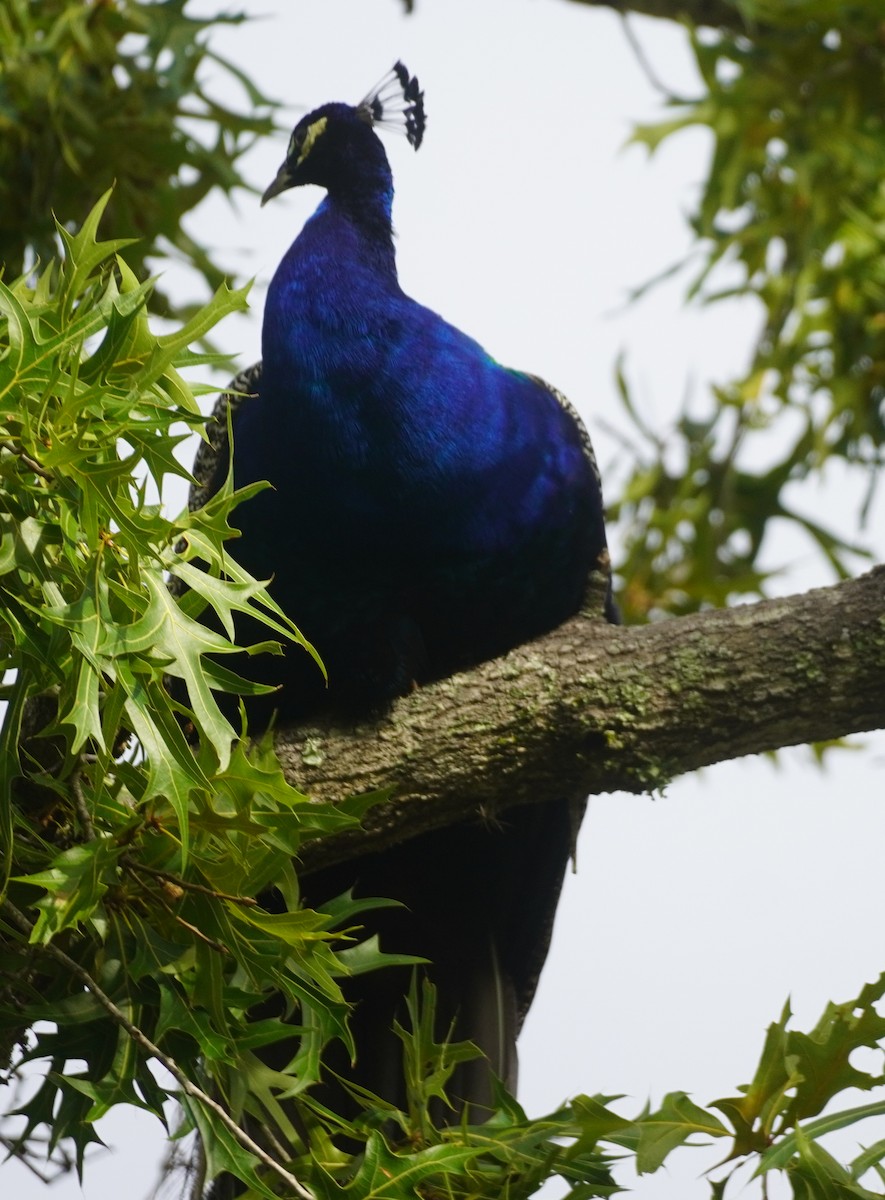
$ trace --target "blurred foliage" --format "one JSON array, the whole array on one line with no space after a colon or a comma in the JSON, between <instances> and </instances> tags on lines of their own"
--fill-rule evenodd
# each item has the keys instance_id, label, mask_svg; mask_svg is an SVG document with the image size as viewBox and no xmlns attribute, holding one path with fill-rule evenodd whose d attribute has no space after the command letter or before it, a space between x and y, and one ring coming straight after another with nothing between
<instances>
[{"instance_id":1,"label":"blurred foliage","mask_svg":"<svg viewBox=\"0 0 885 1200\"><path fill-rule=\"evenodd\" d=\"M728 28L690 31L691 46L706 92L694 99L670 97L673 118L635 130L634 139L653 150L690 125L709 129L713 147L709 170L690 220L699 243L688 259L694 270L687 298L709 304L749 296L760 312L760 331L744 377L719 384L705 414L686 413L666 432L648 430L630 397L623 369L619 380L633 431L626 439L635 464L612 513L623 525L626 553L617 568L625 582L620 598L629 621L665 612L682 613L738 597L765 594L766 576L758 561L765 534L780 519L804 531L840 578L850 573L863 549L803 515L797 493L789 487L838 460L866 476L868 486L858 516L862 524L882 465L885 434L885 14L880 1L793 0L791 4L743 0L744 32Z\"/></svg>"},{"instance_id":2,"label":"blurred foliage","mask_svg":"<svg viewBox=\"0 0 885 1200\"><path fill-rule=\"evenodd\" d=\"M130 266L143 279L146 258L173 254L204 276L210 295L224 280L208 249L183 228L182 221L213 188L228 193L247 185L239 173L238 161L257 137L272 130L271 103L235 66L219 58L206 44L206 33L215 25L241 23L243 16L222 14L198 19L185 14L187 0L38 0L6 0L0 8L0 256L7 279L53 257L59 250L53 215L69 229L81 223L97 196L115 183L103 228L110 237L139 237L125 252ZM150 299L152 310L169 314L182 312L155 288ZM239 109L214 97L242 94L244 103ZM213 71L217 78L214 88L203 82Z\"/></svg>"}]
</instances>

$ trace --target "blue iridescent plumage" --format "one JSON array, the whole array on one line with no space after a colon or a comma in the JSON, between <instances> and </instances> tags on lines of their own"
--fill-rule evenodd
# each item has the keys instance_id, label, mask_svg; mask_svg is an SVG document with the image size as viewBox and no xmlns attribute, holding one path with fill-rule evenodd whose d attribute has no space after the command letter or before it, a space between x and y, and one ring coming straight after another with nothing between
<instances>
[{"instance_id":1,"label":"blue iridescent plumage","mask_svg":"<svg viewBox=\"0 0 885 1200\"><path fill-rule=\"evenodd\" d=\"M327 709L344 714L380 706L413 686L489 658L553 628L579 610L589 574L606 548L600 483L587 433L566 400L539 379L499 365L479 344L406 295L398 284L391 228L392 177L383 146L372 127L398 114L416 148L424 129L423 97L400 63L384 87L356 106L329 103L309 114L295 127L286 160L264 199L301 184L316 183L328 193L282 259L268 291L263 328L263 363L243 376L236 389L253 394L237 405L233 422L235 485L268 479L275 485L236 510L241 535L231 553L257 577L273 577L272 593L322 655L329 674L328 691L312 659L297 647L263 662L264 679L284 686L275 700L285 719L303 719ZM573 834L567 804L554 802L504 814L494 828L481 822L431 835L307 880L307 895L318 903L358 880L363 893L392 895L408 906L376 918L388 948L430 957L445 1019L459 1018L456 1036L474 1038L488 1051L498 1074L515 1079L515 1036L533 992ZM388 1094L396 1090L399 1056L383 1037L405 983L387 973L381 983L368 976L354 993L359 1082ZM459 1085L464 1098L481 1102L489 1096L487 1081L465 1075Z\"/></svg>"}]
</instances>

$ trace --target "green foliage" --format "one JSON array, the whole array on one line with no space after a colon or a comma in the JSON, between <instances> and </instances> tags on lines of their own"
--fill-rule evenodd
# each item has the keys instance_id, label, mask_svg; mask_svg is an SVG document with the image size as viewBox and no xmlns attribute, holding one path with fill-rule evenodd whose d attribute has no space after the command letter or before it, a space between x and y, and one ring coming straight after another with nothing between
<instances>
[{"instance_id":1,"label":"green foliage","mask_svg":"<svg viewBox=\"0 0 885 1200\"><path fill-rule=\"evenodd\" d=\"M610 1196L622 1190L617 1181L618 1165L630 1159L639 1176L661 1170L675 1150L731 1139L731 1145L710 1186L713 1200L740 1193L750 1167L757 1177L780 1171L797 1200L835 1200L842 1197L881 1197L884 1192L871 1189L870 1176L885 1179L885 1141L876 1142L842 1164L819 1141L830 1134L885 1115L885 1100L844 1107L845 1095L882 1086L885 1076L866 1073L849 1062L853 1051L881 1046L885 1024L875 1007L885 994L885 975L848 1003L829 1006L809 1034L789 1029L789 1006L768 1032L754 1079L736 1098L725 1098L703 1109L681 1091L666 1095L657 1109L646 1108L633 1118L619 1114L623 1097L581 1096L555 1112L534 1120L500 1087L493 1116L485 1124L439 1127L429 1119L430 1101L442 1097L456 1063L477 1053L468 1044L438 1043L431 1036L435 996L431 987L413 988L409 1001L409 1028L398 1030L403 1046L403 1067L408 1086L408 1111L398 1111L362 1093L363 1115L349 1124L316 1107L327 1127L366 1144L365 1152L350 1160L327 1143L319 1167L320 1138L314 1141L314 1154L297 1158L290 1167L314 1197L404 1200L417 1196L453 1200L529 1200L544 1182L557 1176L565 1186L568 1200Z\"/></svg>"},{"instance_id":2,"label":"green foliage","mask_svg":"<svg viewBox=\"0 0 885 1200\"><path fill-rule=\"evenodd\" d=\"M0 9L0 238L0 261L9 277L17 276L36 259L47 263L59 249L52 213L69 229L80 223L97 195L116 183L103 228L112 237L137 235L141 240L127 249L127 259L137 275L145 277L145 259L173 252L201 274L213 292L224 279L203 245L183 228L182 219L215 187L227 193L245 185L237 163L256 137L272 130L271 103L234 65L224 62L207 47L205 34L214 25L240 23L242 16L230 15L197 18L186 15L187 0L92 0L9 0ZM219 100L204 82L210 66L220 78L215 93L242 92L245 103L240 109ZM181 312L155 290L149 303L156 311Z\"/></svg>"},{"instance_id":3,"label":"green foliage","mask_svg":"<svg viewBox=\"0 0 885 1200\"><path fill-rule=\"evenodd\" d=\"M151 498L168 474L188 475L173 455L186 430L205 424L179 368L214 361L187 349L227 313L245 307L245 292L223 289L180 330L157 337L145 316L150 285L140 284L117 255L120 243L96 238L107 195L75 236L60 228L66 258L37 277L0 285L0 657L7 703L0 738L0 839L7 898L0 913L0 1046L18 1062L48 1059L51 1069L25 1109L24 1151L42 1125L51 1125L53 1141L72 1139L79 1162L97 1119L116 1103L133 1103L160 1112L165 1095L126 1019L187 1075L232 1098L251 1079L251 1106L272 1102L254 1057L254 1046L292 1037L280 1019L250 1025L246 1012L273 990L302 1005L304 1027L293 1069L315 1078L320 1048L332 1036L348 1037L338 979L350 971L333 928L342 914L299 912L291 863L305 840L355 825L369 800L333 807L312 803L287 783L267 741L250 747L222 714L214 692L254 693L256 687L221 669L217 659L236 648L225 634L210 634L196 618L208 604L226 629L235 610L250 612L278 639L293 641L292 654L310 650L258 581L239 569L225 552L236 495L228 484L205 511L169 519ZM290 912L265 914L251 898L273 883L281 889ZM177 601L165 587L166 571L190 584L192 592ZM170 678L187 684L187 701L173 699L165 684ZM22 1031L44 1021L23 1051L13 1049ZM363 969L381 960L368 946Z\"/></svg>"},{"instance_id":4,"label":"green foliage","mask_svg":"<svg viewBox=\"0 0 885 1200\"><path fill-rule=\"evenodd\" d=\"M242 740L217 696L260 690L223 668L237 611L264 622L270 639L250 651L310 653L293 624L224 551L237 496L229 482L203 511L168 517L155 500L167 475L186 475L174 456L182 437L205 423L180 369L215 362L190 351L225 314L245 306L245 293L219 286L212 302L171 333L155 334L146 314L157 298L141 267L164 239L217 284L204 250L181 231L180 220L212 186L239 187L235 159L266 122L214 104L197 75L211 55L199 38L214 21L185 18L184 3L13 1L0 12L3 226L0 249L8 267L0 293L0 655L7 706L0 731L0 843L5 898L0 906L0 1049L11 1079L30 1065L39 1084L18 1113L17 1149L28 1159L69 1146L79 1167L101 1116L125 1103L165 1117L170 1096L206 1145L208 1174L233 1170L257 1196L526 1200L555 1175L571 1200L616 1194L618 1161L654 1173L682 1147L731 1139L714 1198L736 1189L733 1164L782 1174L800 1199L883 1196L885 1140L840 1163L819 1139L885 1113L883 1101L854 1102L885 1079L858 1067L856 1052L882 1048L884 977L847 1004L832 1005L809 1034L789 1029L789 1009L770 1029L751 1084L704 1109L679 1090L631 1118L619 1097L582 1096L544 1118L530 1118L501 1087L490 1121L443 1128L435 1117L454 1071L476 1048L433 1038L433 989L414 987L401 1039L408 1100L403 1112L354 1089L361 1115L347 1122L310 1096L327 1042L350 1038L339 980L386 962L374 941L357 941L361 904L343 895L319 913L301 910L293 863L306 841L354 827L375 796L332 806L312 803L287 783L270 743ZM746 0L741 7L760 27L692 39L709 95L678 107L676 121L638 135L652 147L685 124L703 124L714 132L713 172L694 219L707 258L691 289L707 303L735 292L755 296L766 322L746 378L721 387L713 415L679 421L680 463L624 397L637 431L637 464L617 512L634 528L625 563L628 614L684 610L765 589L756 559L771 520L800 521L840 573L851 548L786 505L784 488L834 458L871 470L882 457L882 119L876 94L884 69L877 5L804 0L768 6ZM748 445L784 420L800 430L777 464L760 473L745 467ZM209 148L184 129L186 114L219 131ZM74 233L76 222L112 175L119 183ZM250 1140L251 1132L275 1128L274 1157ZM282 903L270 913L251 898L274 886ZM220 65L240 81L252 106L267 104L233 68ZM270 1069L257 1052L273 1046L285 1070ZM207 631L198 618L208 607L225 633ZM738 283L713 285L724 266ZM188 590L169 593L169 574Z\"/></svg>"},{"instance_id":5,"label":"green foliage","mask_svg":"<svg viewBox=\"0 0 885 1200\"><path fill-rule=\"evenodd\" d=\"M763 540L774 521L789 521L808 536L839 578L849 574L852 554L864 552L808 518L787 495L790 486L838 459L869 475L870 497L885 444L885 197L885 117L881 106L885 59L880 0L838 5L827 0L799 0L788 5L749 0L739 5L747 29L692 32L691 45L706 92L696 99L671 98L674 118L636 131L634 138L652 150L681 130L695 125L710 130L713 146L710 168L691 221L702 262L689 287L689 297L711 305L737 296L753 298L760 312L760 332L744 377L720 384L706 415L683 415L667 436L648 431L626 397L635 435L630 444L637 464L615 509L627 532L624 607L634 620L655 611L685 612L737 596L764 594L766 579L757 562ZM782 447L772 464L770 445Z\"/></svg>"},{"instance_id":6,"label":"green foliage","mask_svg":"<svg viewBox=\"0 0 885 1200\"><path fill-rule=\"evenodd\" d=\"M843 1092L868 1091L885 1085L885 1073L870 1074L851 1062L852 1053L865 1049L881 1052L885 1031L885 1019L876 1009L885 994L885 974L874 983L864 987L858 997L842 1004L829 1004L817 1025L807 1034L789 1029L790 1009L786 1005L780 1020L769 1028L760 1062L753 1080L738 1097L719 1100L712 1105L726 1116L733 1128L734 1138L729 1160L748 1155L758 1156L757 1176L776 1170L784 1171L796 1198L862 1197L882 1196L881 1184L885 1177L885 1141L867 1148L845 1165L838 1163L819 1143L818 1138L885 1114L885 1102L881 1098L859 1106L832 1108ZM859 1182L871 1174L877 1175L881 1190L870 1191Z\"/></svg>"},{"instance_id":7,"label":"green foliage","mask_svg":"<svg viewBox=\"0 0 885 1200\"><path fill-rule=\"evenodd\" d=\"M431 1120L431 1102L446 1102L446 1086L457 1064L479 1053L470 1043L437 1042L434 1037L435 992L431 985L414 983L407 1001L408 1027L397 1028L403 1050L403 1070L407 1085L407 1108L401 1111L356 1088L350 1089L362 1107L361 1115L350 1123L313 1104L312 1153L298 1156L289 1165L302 1186L318 1200L412 1200L416 1197L453 1200L529 1200L548 1179L557 1178L566 1185L569 1200L612 1196L621 1190L612 1174L612 1166L623 1154L621 1147L641 1146L642 1170L656 1170L669 1151L698 1133L722 1136L726 1131L717 1117L694 1107L685 1095L667 1097L659 1113L643 1113L634 1121L618 1115L610 1106L614 1097L580 1097L550 1115L530 1119L503 1087L498 1086L494 1114L481 1125L442 1126ZM365 1143L365 1150L356 1156L343 1155L328 1139L328 1133L345 1134L352 1142ZM249 1165L241 1151L220 1148L223 1163L245 1173ZM254 1183L245 1200L267 1194Z\"/></svg>"}]
</instances>

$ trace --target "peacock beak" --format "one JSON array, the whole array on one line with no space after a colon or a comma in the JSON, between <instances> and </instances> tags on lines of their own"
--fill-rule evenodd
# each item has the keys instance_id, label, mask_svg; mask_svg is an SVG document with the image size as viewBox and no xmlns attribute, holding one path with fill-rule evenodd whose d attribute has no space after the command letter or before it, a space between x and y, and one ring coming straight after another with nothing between
<instances>
[{"instance_id":1,"label":"peacock beak","mask_svg":"<svg viewBox=\"0 0 885 1200\"><path fill-rule=\"evenodd\" d=\"M261 202L261 206L264 206L269 200L295 185L295 181L290 170L287 159L280 168L275 178L262 195Z\"/></svg>"}]
</instances>

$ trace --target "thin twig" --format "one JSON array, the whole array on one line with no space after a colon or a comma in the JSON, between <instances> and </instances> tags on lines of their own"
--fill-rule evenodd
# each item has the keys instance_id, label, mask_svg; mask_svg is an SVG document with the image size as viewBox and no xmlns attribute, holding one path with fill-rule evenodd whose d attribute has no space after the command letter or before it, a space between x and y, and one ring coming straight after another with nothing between
<instances>
[{"instance_id":1,"label":"thin twig","mask_svg":"<svg viewBox=\"0 0 885 1200\"><path fill-rule=\"evenodd\" d=\"M652 87L659 92L670 102L679 102L681 98L664 84L657 75L632 25L630 17L627 12L621 12L621 23L627 41L641 69Z\"/></svg>"},{"instance_id":2,"label":"thin twig","mask_svg":"<svg viewBox=\"0 0 885 1200\"><path fill-rule=\"evenodd\" d=\"M26 453L24 449L7 440L0 441L0 442L0 448L5 449L14 455L20 458L23 463L32 471L40 477L47 481L53 482L55 477L38 462Z\"/></svg>"},{"instance_id":3,"label":"thin twig","mask_svg":"<svg viewBox=\"0 0 885 1200\"><path fill-rule=\"evenodd\" d=\"M192 1191L193 1200L199 1200L203 1195L205 1187L207 1170L206 1151L202 1139L198 1138L194 1161L194 1187Z\"/></svg>"},{"instance_id":4,"label":"thin twig","mask_svg":"<svg viewBox=\"0 0 885 1200\"><path fill-rule=\"evenodd\" d=\"M87 841L95 840L96 834L92 818L87 805L82 785L82 769L79 765L71 774L71 785L74 795L77 812L83 826L85 835Z\"/></svg>"},{"instance_id":5,"label":"thin twig","mask_svg":"<svg viewBox=\"0 0 885 1200\"><path fill-rule=\"evenodd\" d=\"M251 897L247 897L225 893L199 884L187 881L173 874L153 868L126 858L122 864L136 873L145 873L154 877L170 883L182 889L191 891L217 899L225 900L245 906L253 907L258 905L258 901Z\"/></svg>"},{"instance_id":6,"label":"thin twig","mask_svg":"<svg viewBox=\"0 0 885 1200\"><path fill-rule=\"evenodd\" d=\"M210 938L201 931L200 929L176 914L166 902L161 900L160 902L174 920L215 951L223 955L229 955L230 951L225 945Z\"/></svg>"},{"instance_id":7,"label":"thin twig","mask_svg":"<svg viewBox=\"0 0 885 1200\"><path fill-rule=\"evenodd\" d=\"M199 1135L185 1139L179 1138L169 1144L160 1168L159 1177L146 1200L160 1200L174 1196L184 1200L203 1200L206 1187L205 1151Z\"/></svg>"},{"instance_id":8,"label":"thin twig","mask_svg":"<svg viewBox=\"0 0 885 1200\"><path fill-rule=\"evenodd\" d=\"M57 1176L50 1176L43 1173L30 1162L23 1147L15 1140L4 1136L0 1136L0 1144L7 1150L10 1155L15 1157L44 1184L52 1184Z\"/></svg>"},{"instance_id":9,"label":"thin twig","mask_svg":"<svg viewBox=\"0 0 885 1200\"><path fill-rule=\"evenodd\" d=\"M109 1015L145 1053L157 1060L178 1082L186 1095L214 1113L239 1144L277 1175L302 1200L315 1200L314 1194L273 1158L240 1127L219 1103L192 1082L174 1060L149 1039L145 1033L128 1019L86 970L50 941L41 948L72 973L92 994ZM23 932L30 936L34 925L6 898L0 906L0 910Z\"/></svg>"}]
</instances>

